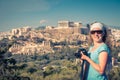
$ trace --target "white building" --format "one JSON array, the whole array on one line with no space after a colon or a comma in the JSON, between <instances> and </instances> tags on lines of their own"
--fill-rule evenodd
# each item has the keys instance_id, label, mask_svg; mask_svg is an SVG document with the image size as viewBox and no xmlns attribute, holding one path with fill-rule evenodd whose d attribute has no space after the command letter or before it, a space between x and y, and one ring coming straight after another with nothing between
<instances>
[{"instance_id":1,"label":"white building","mask_svg":"<svg viewBox=\"0 0 120 80\"><path fill-rule=\"evenodd\" d=\"M74 22L64 21L58 21L58 27L74 27Z\"/></svg>"}]
</instances>

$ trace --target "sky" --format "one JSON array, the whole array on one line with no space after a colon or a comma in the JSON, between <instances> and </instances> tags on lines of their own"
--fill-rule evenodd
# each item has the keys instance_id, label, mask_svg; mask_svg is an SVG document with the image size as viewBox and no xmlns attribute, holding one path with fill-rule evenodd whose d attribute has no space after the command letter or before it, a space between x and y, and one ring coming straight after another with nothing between
<instances>
[{"instance_id":1,"label":"sky","mask_svg":"<svg viewBox=\"0 0 120 80\"><path fill-rule=\"evenodd\" d=\"M11 30L14 28L18 28L28 26L35 28L39 26L46 26L50 25L53 26L57 26L58 21L62 21L64 20L76 22L80 22L83 24L88 24L97 21L101 22L107 25L116 26L120 26L120 0L0 0L0 32L2 31L6 31Z\"/></svg>"}]
</instances>

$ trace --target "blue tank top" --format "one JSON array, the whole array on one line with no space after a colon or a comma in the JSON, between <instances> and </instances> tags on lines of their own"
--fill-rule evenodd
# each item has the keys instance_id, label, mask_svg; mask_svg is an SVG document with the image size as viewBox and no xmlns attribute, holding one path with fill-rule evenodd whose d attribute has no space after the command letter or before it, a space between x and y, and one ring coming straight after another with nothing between
<instances>
[{"instance_id":1,"label":"blue tank top","mask_svg":"<svg viewBox=\"0 0 120 80\"><path fill-rule=\"evenodd\" d=\"M101 75L98 71L96 71L90 64L86 75L84 76L86 76L86 80L108 80L106 74L105 73ZM92 49L92 45L90 48L88 52L89 57L96 63L99 64L99 58L98 60L100 52L105 51L108 53L109 56L110 52L110 51L107 45L105 44L103 44L99 46L95 51L91 52L89 51Z\"/></svg>"}]
</instances>

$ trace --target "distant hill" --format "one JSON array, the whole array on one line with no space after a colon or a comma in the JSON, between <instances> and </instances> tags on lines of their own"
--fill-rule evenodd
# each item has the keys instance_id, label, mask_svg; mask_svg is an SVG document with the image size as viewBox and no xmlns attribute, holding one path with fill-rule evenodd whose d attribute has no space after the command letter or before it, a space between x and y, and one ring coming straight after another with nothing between
<instances>
[{"instance_id":1,"label":"distant hill","mask_svg":"<svg viewBox=\"0 0 120 80\"><path fill-rule=\"evenodd\" d=\"M42 30L46 28L46 26L40 26L34 29L38 30Z\"/></svg>"}]
</instances>

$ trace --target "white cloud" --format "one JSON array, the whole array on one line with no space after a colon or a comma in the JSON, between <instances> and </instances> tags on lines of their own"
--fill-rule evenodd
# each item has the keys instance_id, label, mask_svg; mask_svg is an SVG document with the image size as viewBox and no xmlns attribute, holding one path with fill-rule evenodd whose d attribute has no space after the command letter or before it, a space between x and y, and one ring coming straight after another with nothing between
<instances>
[{"instance_id":1,"label":"white cloud","mask_svg":"<svg viewBox=\"0 0 120 80\"><path fill-rule=\"evenodd\" d=\"M47 23L49 21L45 20L40 20L40 24Z\"/></svg>"}]
</instances>

